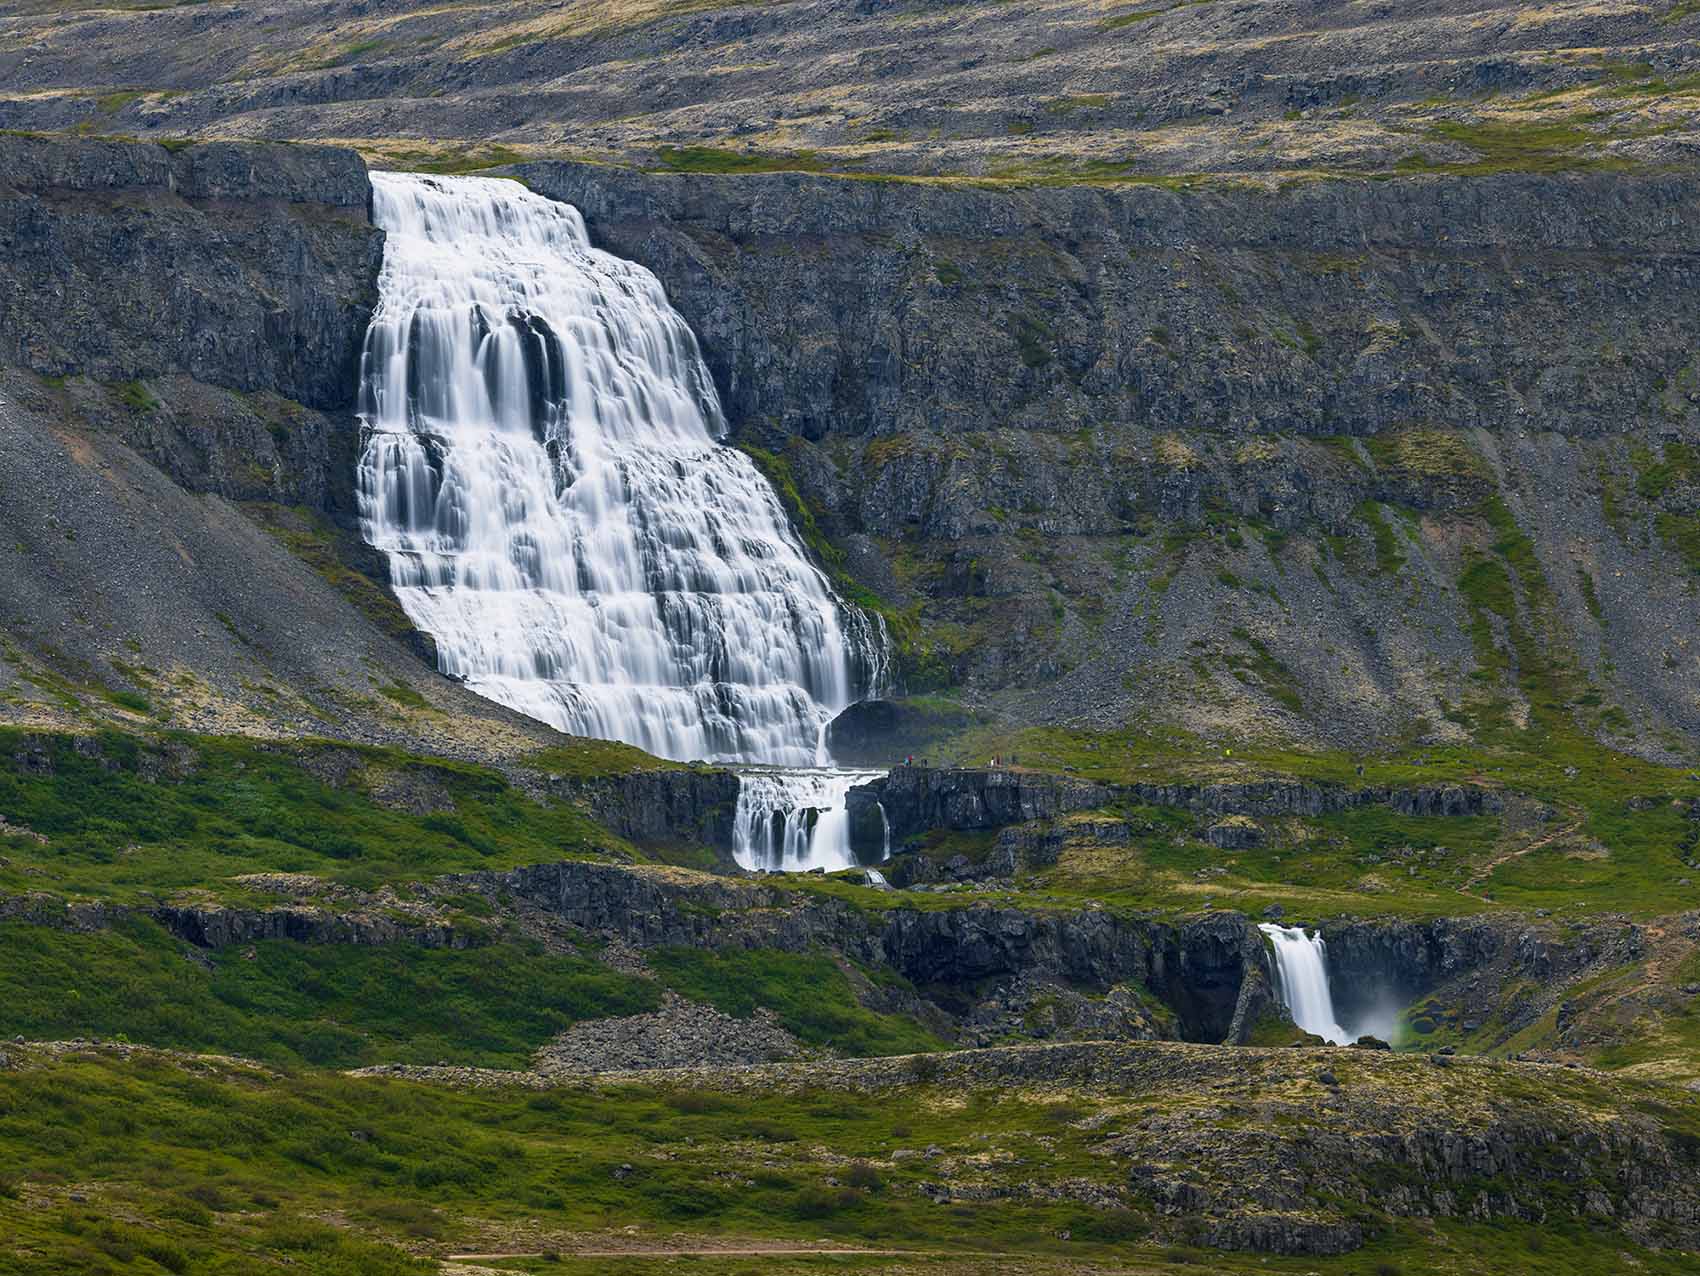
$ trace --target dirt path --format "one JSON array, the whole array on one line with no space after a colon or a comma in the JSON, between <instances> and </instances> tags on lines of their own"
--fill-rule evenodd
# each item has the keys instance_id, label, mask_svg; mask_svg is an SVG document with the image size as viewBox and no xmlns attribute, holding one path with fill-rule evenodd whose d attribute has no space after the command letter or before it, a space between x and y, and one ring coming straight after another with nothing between
<instances>
[{"instance_id":1,"label":"dirt path","mask_svg":"<svg viewBox=\"0 0 1700 1276\"><path fill-rule=\"evenodd\" d=\"M1457 888L1459 893L1490 903L1485 896L1476 893L1473 889L1492 875L1501 866L1513 860L1530 854L1576 832L1585 821L1585 813L1573 807L1568 809L1572 820L1563 827L1541 836L1521 847L1495 854L1485 863L1477 868L1464 883Z\"/></svg>"},{"instance_id":2,"label":"dirt path","mask_svg":"<svg viewBox=\"0 0 1700 1276\"><path fill-rule=\"evenodd\" d=\"M700 1246L515 1252L466 1253L446 1255L445 1262L470 1262L544 1258L546 1253L554 1253L565 1259L714 1257L879 1256L923 1256L931 1252L899 1249L833 1248L776 1245L714 1248ZM975 1252L972 1257L999 1257Z\"/></svg>"}]
</instances>

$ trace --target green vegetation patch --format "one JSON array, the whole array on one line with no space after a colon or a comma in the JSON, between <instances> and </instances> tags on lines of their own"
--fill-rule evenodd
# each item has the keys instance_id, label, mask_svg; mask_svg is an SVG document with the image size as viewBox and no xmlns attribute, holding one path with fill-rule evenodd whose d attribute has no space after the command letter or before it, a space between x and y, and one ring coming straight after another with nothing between
<instances>
[{"instance_id":1,"label":"green vegetation patch","mask_svg":"<svg viewBox=\"0 0 1700 1276\"><path fill-rule=\"evenodd\" d=\"M906 1270L1019 1270L1042 1276L1093 1269L1349 1274L1421 1272L1445 1276L1516 1276L1534 1270L1601 1276L1629 1269L1652 1276L1691 1272L1692 1254L1646 1250L1582 1212L1588 1184L1528 1183L1518 1196L1545 1195L1547 1225L1392 1219L1360 1192L1391 1165L1342 1169L1351 1198L1315 1197L1314 1208L1362 1222L1371 1243L1350 1255L1289 1258L1182 1246L1187 1220L1168 1219L1137 1193L1120 1209L1099 1203L1127 1190L1127 1165L1104 1145L1145 1120L1208 1119L1303 1143L1309 1133L1304 1098L1259 1083L1263 1059L1248 1056L1227 1103L1202 1077L1123 1094L1092 1083L1038 1095L1030 1085L942 1089L921 1083L872 1094L829 1091L726 1093L709 1086L464 1091L376 1078L82 1053L0 1073L0 1271L247 1273L382 1276L435 1270L402 1250L481 1251L503 1236L521 1253L569 1233L594 1245L616 1229L636 1228L638 1249L746 1237L929 1252L895 1259ZM1462 1067L1437 1082L1426 1064L1412 1060L1419 1102L1444 1103L1433 1085L1458 1086L1462 1101L1485 1096L1519 1122L1553 1110L1656 1114L1676 1147L1693 1147L1693 1099L1675 1090L1554 1071L1539 1077ZM729 1254L723 1257L618 1260L618 1270L739 1275L796 1271L783 1256ZM1372 1081L1342 1051L1329 1060L1346 1093L1397 1103L1401 1088ZM502 1264L515 1270L608 1272L611 1260L538 1257ZM989 1191L934 1203L940 1161ZM884 1271L893 1257L831 1255L806 1271ZM1507 1184L1458 1184L1464 1202Z\"/></svg>"},{"instance_id":2,"label":"green vegetation patch","mask_svg":"<svg viewBox=\"0 0 1700 1276\"><path fill-rule=\"evenodd\" d=\"M1465 146L1477 153L1476 161L1438 162L1420 154L1404 157L1395 167L1402 172L1429 172L1459 175L1482 175L1509 172L1547 174L1574 171L1614 171L1633 167L1631 161L1591 151L1601 139L1581 126L1581 121L1570 119L1559 121L1439 121L1429 130L1434 139Z\"/></svg>"},{"instance_id":3,"label":"green vegetation patch","mask_svg":"<svg viewBox=\"0 0 1700 1276\"><path fill-rule=\"evenodd\" d=\"M282 1062L347 1067L394 1061L523 1068L536 1048L579 1020L640 1013L658 1005L658 989L648 981L620 974L586 958L550 955L534 944L503 943L460 950L434 949L404 942L375 946L267 941L206 952L191 949L150 919L130 918L107 930L79 933L19 922L0 923L0 1036L51 1040L90 1036Z\"/></svg>"},{"instance_id":4,"label":"green vegetation patch","mask_svg":"<svg viewBox=\"0 0 1700 1276\"><path fill-rule=\"evenodd\" d=\"M741 151L709 146L661 146L655 152L659 165L671 171L738 174L793 171L822 172L828 167L815 150L805 150L781 152Z\"/></svg>"},{"instance_id":5,"label":"green vegetation patch","mask_svg":"<svg viewBox=\"0 0 1700 1276\"><path fill-rule=\"evenodd\" d=\"M1380 505L1372 501L1364 501L1357 507L1355 514L1370 530L1373 539L1377 569L1382 575L1395 575L1405 566L1407 559L1398 536L1388 521Z\"/></svg>"},{"instance_id":6,"label":"green vegetation patch","mask_svg":"<svg viewBox=\"0 0 1700 1276\"><path fill-rule=\"evenodd\" d=\"M362 889L467 869L511 867L597 853L618 843L571 805L535 803L494 770L388 750L327 743L270 744L237 738L168 736L158 743L114 731L91 736L31 735L16 729L0 729L0 759L27 758L40 743L42 765L0 764L0 811L46 840L10 839L4 844L9 866L0 867L0 890L54 889L126 900L186 888L214 887L234 876L259 871L310 872ZM400 775L429 798L426 810L382 798L385 782Z\"/></svg>"},{"instance_id":7,"label":"green vegetation patch","mask_svg":"<svg viewBox=\"0 0 1700 1276\"><path fill-rule=\"evenodd\" d=\"M812 551L841 598L871 616L879 616L894 648L901 684L913 691L935 690L950 685L954 650L937 628L923 635L919 602L907 608L898 608L853 578L846 569L846 556L827 536L810 505L804 500L789 460L781 454L750 444L740 444L775 490L805 545ZM909 439L896 437L872 442L864 455L865 464L878 466L912 446Z\"/></svg>"},{"instance_id":8,"label":"green vegetation patch","mask_svg":"<svg viewBox=\"0 0 1700 1276\"><path fill-rule=\"evenodd\" d=\"M912 1053L939 1049L943 1043L911 1021L900 1016L872 1012L858 1004L848 974L831 958L823 954L801 954L772 950L709 951L685 948L670 948L648 953L649 964L665 985L689 998L714 1005L724 1013L747 1019L760 1006L775 1012L782 1024L806 1044L830 1047L843 1055L866 1056Z\"/></svg>"}]
</instances>

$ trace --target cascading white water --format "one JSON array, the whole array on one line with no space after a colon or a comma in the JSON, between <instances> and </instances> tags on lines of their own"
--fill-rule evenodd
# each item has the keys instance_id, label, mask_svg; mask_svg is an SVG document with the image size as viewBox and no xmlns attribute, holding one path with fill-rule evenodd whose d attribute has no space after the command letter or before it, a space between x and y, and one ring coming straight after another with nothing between
<instances>
[{"instance_id":1,"label":"cascading white water","mask_svg":"<svg viewBox=\"0 0 1700 1276\"><path fill-rule=\"evenodd\" d=\"M742 867L753 870L794 872L822 868L831 871L850 867L858 862L852 850L846 798L850 789L883 775L877 771L833 769L764 769L743 771L734 822L734 857ZM883 857L889 858L889 839Z\"/></svg>"},{"instance_id":2,"label":"cascading white water","mask_svg":"<svg viewBox=\"0 0 1700 1276\"><path fill-rule=\"evenodd\" d=\"M1258 928L1272 941L1275 957L1278 988L1281 998L1296 1024L1305 1032L1320 1036L1334 1044L1348 1044L1355 1040L1338 1022L1328 981L1325 944L1319 933L1311 937L1300 927L1285 927L1265 922Z\"/></svg>"},{"instance_id":3,"label":"cascading white water","mask_svg":"<svg viewBox=\"0 0 1700 1276\"><path fill-rule=\"evenodd\" d=\"M860 613L841 604L799 543L774 492L746 455L715 442L723 427L717 397L692 333L651 272L591 247L579 212L508 180L373 173L374 217L387 233L379 300L363 352L361 416L367 432L357 480L364 536L388 556L395 593L412 621L436 640L441 670L482 694L571 733L626 741L667 758L804 766L825 764L824 723L879 679L885 643Z\"/></svg>"}]
</instances>

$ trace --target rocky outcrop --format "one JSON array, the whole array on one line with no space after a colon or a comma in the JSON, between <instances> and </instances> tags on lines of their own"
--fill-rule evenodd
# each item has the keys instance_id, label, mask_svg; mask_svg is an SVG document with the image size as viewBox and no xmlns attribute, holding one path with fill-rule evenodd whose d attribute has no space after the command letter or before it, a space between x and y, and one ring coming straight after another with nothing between
<instances>
[{"instance_id":1,"label":"rocky outcrop","mask_svg":"<svg viewBox=\"0 0 1700 1276\"><path fill-rule=\"evenodd\" d=\"M0 359L48 377L85 376L103 382L145 381L181 372L202 383L248 392L269 391L309 407L334 410L352 406L358 382L358 358L375 291L383 235L368 220L369 187L364 165L352 150L216 142L177 150L139 143L54 140L0 136Z\"/></svg>"},{"instance_id":2,"label":"rocky outcrop","mask_svg":"<svg viewBox=\"0 0 1700 1276\"><path fill-rule=\"evenodd\" d=\"M150 144L15 138L0 139L0 360L48 377L86 377L105 382L146 381L175 374L238 391L269 391L312 408L339 409L354 404L365 324L374 304L382 235L366 218L371 189L355 151L215 142L172 152Z\"/></svg>"},{"instance_id":3,"label":"rocky outcrop","mask_svg":"<svg viewBox=\"0 0 1700 1276\"><path fill-rule=\"evenodd\" d=\"M1287 779L1209 784L1108 784L1045 773L1005 768L971 769L900 766L884 777L852 789L847 800L853 821L879 806L889 822L893 849L931 830L986 831L1127 803L1182 809L1210 819L1204 831L1209 841L1228 850L1257 845L1256 818L1314 816L1370 805L1385 805L1404 815L1467 817L1503 811L1502 794L1483 786L1448 784L1402 788L1337 786ZM1036 828L1016 837L1042 855L1047 844L1054 850L1068 834L1065 830ZM1103 821L1098 831L1120 845L1130 834L1110 827L1115 821Z\"/></svg>"},{"instance_id":4,"label":"rocky outcrop","mask_svg":"<svg viewBox=\"0 0 1700 1276\"><path fill-rule=\"evenodd\" d=\"M176 148L129 142L0 136L0 364L33 373L47 384L16 387L26 406L116 435L186 488L305 506L352 520L356 429L352 419L365 326L375 303L383 235L369 220L370 185L358 154L342 149L220 142Z\"/></svg>"},{"instance_id":5,"label":"rocky outcrop","mask_svg":"<svg viewBox=\"0 0 1700 1276\"><path fill-rule=\"evenodd\" d=\"M772 1011L760 1007L749 1018L739 1018L667 993L659 1010L641 1015L576 1023L537 1052L532 1068L544 1076L765 1063L793 1059L804 1053L799 1041L779 1023Z\"/></svg>"},{"instance_id":6,"label":"rocky outcrop","mask_svg":"<svg viewBox=\"0 0 1700 1276\"><path fill-rule=\"evenodd\" d=\"M550 793L579 803L602 825L620 837L643 844L701 844L722 852L729 864L733 838L733 822L740 781L733 771L694 768L666 768L606 776L552 780L548 786Z\"/></svg>"},{"instance_id":7,"label":"rocky outcrop","mask_svg":"<svg viewBox=\"0 0 1700 1276\"><path fill-rule=\"evenodd\" d=\"M1646 938L1642 928L1626 920L1602 919L1580 924L1502 915L1484 915L1416 922L1396 919L1350 920L1323 924L1336 1007L1343 1022L1358 1020L1366 1011L1419 1004L1409 1017L1419 1038L1438 1027L1471 1040L1484 1029L1492 1039L1479 1042L1481 1048L1503 1042L1563 1001L1576 983L1594 973L1625 967L1646 957Z\"/></svg>"},{"instance_id":8,"label":"rocky outcrop","mask_svg":"<svg viewBox=\"0 0 1700 1276\"><path fill-rule=\"evenodd\" d=\"M585 932L641 949L674 946L835 952L865 966L884 966L914 984L921 994L962 1015L1007 987L1044 981L1105 995L1119 986L1139 987L1165 1006L1163 1030L1196 1041L1243 1041L1272 1002L1261 938L1246 918L1225 911L1182 923L1123 917L1100 909L1046 911L976 905L938 910L901 907L865 912L835 898L683 871L566 861L495 873L460 874L440 879L445 891L473 890L493 899L507 898Z\"/></svg>"},{"instance_id":9,"label":"rocky outcrop","mask_svg":"<svg viewBox=\"0 0 1700 1276\"><path fill-rule=\"evenodd\" d=\"M929 829L984 830L1106 806L1115 796L1110 786L1048 774L1007 769L967 770L904 766L893 769L885 778L852 789L848 801L853 820L858 810L874 801L884 807L894 846Z\"/></svg>"},{"instance_id":10,"label":"rocky outcrop","mask_svg":"<svg viewBox=\"0 0 1700 1276\"><path fill-rule=\"evenodd\" d=\"M793 173L751 176L657 175L593 165L539 162L518 170L535 189L579 206L599 242L656 270L701 340L736 427L761 434L971 434L1005 425L1066 433L1087 422L1165 425L1215 431L1368 435L1412 420L1494 429L1523 416L1567 433L1588 435L1624 428L1620 405L1643 390L1628 368L1580 348L1563 382L1517 395L1488 371L1516 367L1583 305L1626 327L1620 347L1673 373L1690 362L1700 236L1685 211L1700 194L1694 175L1296 183L1277 192L1249 187L1175 191L1147 185L978 190L940 184L844 181ZM1630 296L1619 293L1612 257L1662 263ZM1096 496L1123 480L1083 468L1075 477ZM1256 322L1273 312L1295 325L1287 339ZM883 522L901 521L910 505L896 490Z\"/></svg>"},{"instance_id":11,"label":"rocky outcrop","mask_svg":"<svg viewBox=\"0 0 1700 1276\"><path fill-rule=\"evenodd\" d=\"M163 906L152 910L152 916L178 937L198 947L213 949L272 940L320 944L384 945L403 942L429 948L469 948L483 941L483 937L444 923L365 912L344 912L314 907L239 908L219 906Z\"/></svg>"}]
</instances>

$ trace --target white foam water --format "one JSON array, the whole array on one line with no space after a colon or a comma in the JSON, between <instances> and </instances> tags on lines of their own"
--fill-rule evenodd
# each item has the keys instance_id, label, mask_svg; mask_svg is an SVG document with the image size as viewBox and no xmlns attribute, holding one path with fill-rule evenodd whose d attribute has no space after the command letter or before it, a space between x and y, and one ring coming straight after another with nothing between
<instances>
[{"instance_id":1,"label":"white foam water","mask_svg":"<svg viewBox=\"0 0 1700 1276\"><path fill-rule=\"evenodd\" d=\"M1271 940L1275 956L1279 996L1297 1025L1303 1030L1342 1046L1355 1040L1338 1021L1328 980L1325 944L1320 934L1308 935L1302 927L1284 927L1271 923L1264 923L1258 928Z\"/></svg>"},{"instance_id":2,"label":"white foam water","mask_svg":"<svg viewBox=\"0 0 1700 1276\"><path fill-rule=\"evenodd\" d=\"M741 867L755 871L807 871L818 868L833 871L855 866L858 862L852 848L846 799L850 788L882 776L883 772L832 768L785 769L763 768L743 771L734 821L734 857ZM888 834L881 859L889 857Z\"/></svg>"},{"instance_id":3,"label":"white foam water","mask_svg":"<svg viewBox=\"0 0 1700 1276\"><path fill-rule=\"evenodd\" d=\"M825 763L824 723L880 680L886 643L862 613L841 603L801 547L774 492L747 456L715 441L724 429L716 394L692 333L651 272L591 247L579 212L503 179L372 173L375 220L387 233L378 304L363 352L361 406L365 440L357 478L364 536L387 555L396 594L411 620L436 640L441 670L483 695L572 733L625 741L667 758L806 766Z\"/></svg>"}]
</instances>

